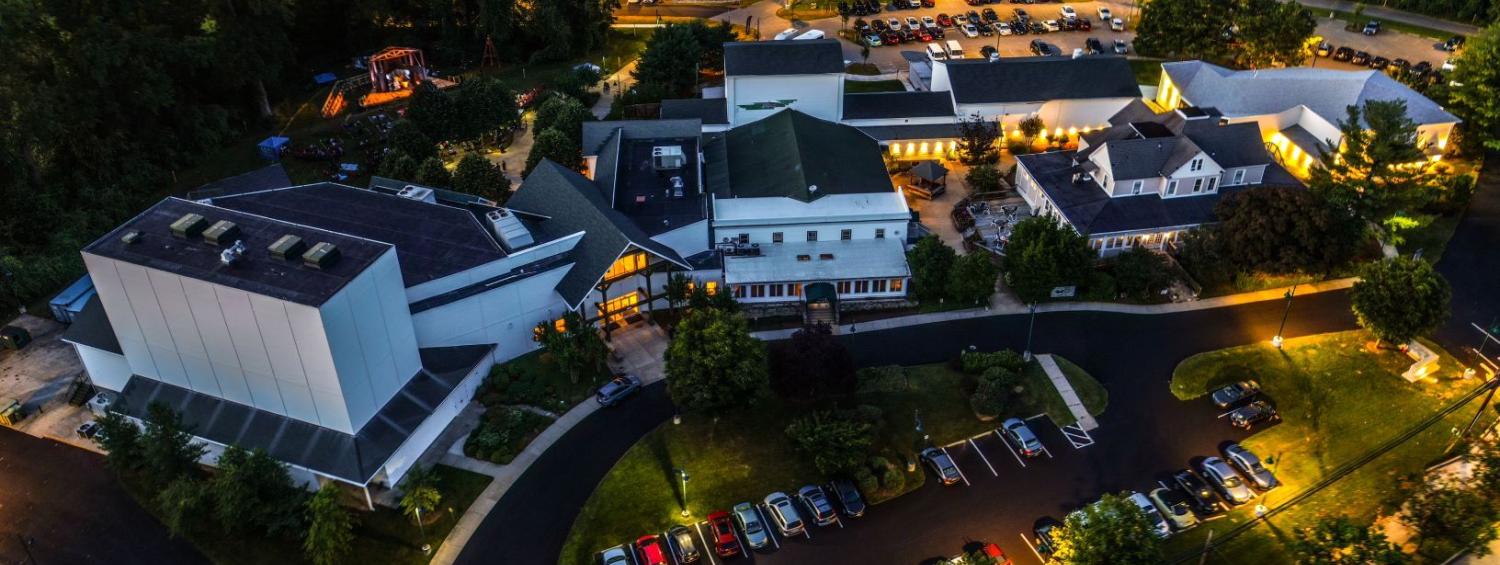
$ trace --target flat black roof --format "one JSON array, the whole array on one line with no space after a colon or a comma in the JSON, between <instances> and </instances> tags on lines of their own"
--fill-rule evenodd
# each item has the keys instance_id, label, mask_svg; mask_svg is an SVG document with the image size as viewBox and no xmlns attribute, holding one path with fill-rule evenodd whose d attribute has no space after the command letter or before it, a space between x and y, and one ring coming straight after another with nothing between
<instances>
[{"instance_id":1,"label":"flat black roof","mask_svg":"<svg viewBox=\"0 0 1500 565\"><path fill-rule=\"evenodd\" d=\"M98 295L94 294L86 303L84 307L65 331L61 338L65 341L105 351L123 355L122 349Z\"/></svg>"},{"instance_id":2,"label":"flat black roof","mask_svg":"<svg viewBox=\"0 0 1500 565\"><path fill-rule=\"evenodd\" d=\"M317 306L329 299L378 258L392 248L389 244L236 210L202 204L173 197L163 200L84 248L84 252L301 304ZM205 242L200 238L184 240L172 237L170 225L189 212L199 214L210 224L223 219L234 222L242 232L238 238L245 243L246 250L234 266L225 266L219 261L223 248ZM323 241L335 245L340 253L341 259L323 270L305 267L300 260L284 261L270 256L267 247L284 235L299 236L309 247ZM125 243L121 236L131 230L138 230L142 237L135 243Z\"/></svg>"},{"instance_id":3,"label":"flat black roof","mask_svg":"<svg viewBox=\"0 0 1500 565\"><path fill-rule=\"evenodd\" d=\"M930 117L951 117L955 115L951 93L944 91L933 92L921 91L903 91L897 92L863 93L848 93L844 95L843 119L884 119Z\"/></svg>"},{"instance_id":4,"label":"flat black roof","mask_svg":"<svg viewBox=\"0 0 1500 565\"><path fill-rule=\"evenodd\" d=\"M728 124L727 100L723 98L715 98L703 99L669 99L661 101L659 115L660 119L699 119L702 124L719 125Z\"/></svg>"},{"instance_id":5,"label":"flat black roof","mask_svg":"<svg viewBox=\"0 0 1500 565\"><path fill-rule=\"evenodd\" d=\"M1139 98L1140 92L1134 73L1124 57L1096 55L1075 58L1057 57L1003 57L995 61L965 59L945 62L955 102L960 104L981 103L1029 102L1070 99L1121 98Z\"/></svg>"},{"instance_id":6,"label":"flat black roof","mask_svg":"<svg viewBox=\"0 0 1500 565\"><path fill-rule=\"evenodd\" d=\"M137 375L129 379L111 410L144 420L151 403L161 403L181 414L184 426L195 436L226 445L237 445L247 449L262 448L278 460L359 484L367 484L391 456L453 391L463 379L494 347L489 345L466 346L419 349L423 367L356 434L352 435Z\"/></svg>"},{"instance_id":7,"label":"flat black roof","mask_svg":"<svg viewBox=\"0 0 1500 565\"><path fill-rule=\"evenodd\" d=\"M838 40L830 39L801 40L734 42L724 44L724 65L726 76L758 75L841 74L844 70L843 52Z\"/></svg>"},{"instance_id":8,"label":"flat black roof","mask_svg":"<svg viewBox=\"0 0 1500 565\"><path fill-rule=\"evenodd\" d=\"M444 277L503 258L507 255L473 213L468 210L439 203L428 203L374 191L330 183L329 182L213 199L214 205L391 244L396 248L405 285L409 287Z\"/></svg>"},{"instance_id":9,"label":"flat black roof","mask_svg":"<svg viewBox=\"0 0 1500 565\"><path fill-rule=\"evenodd\" d=\"M629 218L650 237L707 219L706 195L699 190L698 157L698 138L643 139L622 139L615 182L613 207ZM658 171L653 168L653 148L662 146L680 146L686 163L681 169ZM683 184L683 197L674 198L671 182L672 177L681 177Z\"/></svg>"}]
</instances>

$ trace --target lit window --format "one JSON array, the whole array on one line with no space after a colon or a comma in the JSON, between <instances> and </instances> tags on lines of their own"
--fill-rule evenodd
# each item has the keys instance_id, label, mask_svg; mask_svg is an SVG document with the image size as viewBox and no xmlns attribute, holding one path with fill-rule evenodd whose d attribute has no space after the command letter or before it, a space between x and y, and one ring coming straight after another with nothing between
<instances>
[{"instance_id":1,"label":"lit window","mask_svg":"<svg viewBox=\"0 0 1500 565\"><path fill-rule=\"evenodd\" d=\"M811 255L807 254L798 254L797 257L797 261L802 262L806 262L811 260Z\"/></svg>"},{"instance_id":2,"label":"lit window","mask_svg":"<svg viewBox=\"0 0 1500 565\"><path fill-rule=\"evenodd\" d=\"M567 327L565 319L560 318L554 321L554 327L556 331L561 333L567 331Z\"/></svg>"},{"instance_id":3,"label":"lit window","mask_svg":"<svg viewBox=\"0 0 1500 565\"><path fill-rule=\"evenodd\" d=\"M820 260L832 260L836 257L831 253L822 253L818 256Z\"/></svg>"},{"instance_id":4,"label":"lit window","mask_svg":"<svg viewBox=\"0 0 1500 565\"><path fill-rule=\"evenodd\" d=\"M791 283L787 285L788 292L788 296L796 297L801 296L802 292L802 283Z\"/></svg>"},{"instance_id":5,"label":"lit window","mask_svg":"<svg viewBox=\"0 0 1500 565\"><path fill-rule=\"evenodd\" d=\"M890 279L890 288L892 292L899 292L903 291L904 279Z\"/></svg>"},{"instance_id":6,"label":"lit window","mask_svg":"<svg viewBox=\"0 0 1500 565\"><path fill-rule=\"evenodd\" d=\"M705 282L705 289L707 294L712 295L716 295L718 290L719 285L717 281L711 281L713 280Z\"/></svg>"},{"instance_id":7,"label":"lit window","mask_svg":"<svg viewBox=\"0 0 1500 565\"><path fill-rule=\"evenodd\" d=\"M647 255L643 252L633 252L625 255L616 260L611 266L604 276L605 281L614 280L634 274L646 268L648 261Z\"/></svg>"},{"instance_id":8,"label":"lit window","mask_svg":"<svg viewBox=\"0 0 1500 565\"><path fill-rule=\"evenodd\" d=\"M607 316L609 321L618 323L623 322L625 318L635 315L639 311L638 306L640 297L636 291L631 293L611 299L602 304L598 307L600 316Z\"/></svg>"}]
</instances>

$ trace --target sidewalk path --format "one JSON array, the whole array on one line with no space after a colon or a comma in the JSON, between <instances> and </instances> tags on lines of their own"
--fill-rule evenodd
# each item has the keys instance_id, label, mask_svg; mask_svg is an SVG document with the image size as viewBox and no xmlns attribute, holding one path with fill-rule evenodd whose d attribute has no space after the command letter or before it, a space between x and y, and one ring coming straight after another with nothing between
<instances>
[{"instance_id":1,"label":"sidewalk path","mask_svg":"<svg viewBox=\"0 0 1500 565\"><path fill-rule=\"evenodd\" d=\"M1077 420L1077 426L1085 432L1094 430L1100 426L1084 405L1072 387L1070 382L1050 354L1038 354L1036 359L1064 400L1069 410Z\"/></svg>"},{"instance_id":2,"label":"sidewalk path","mask_svg":"<svg viewBox=\"0 0 1500 565\"><path fill-rule=\"evenodd\" d=\"M1478 33L1479 27L1474 25L1466 24L1380 6L1366 4L1363 14L1374 19L1381 19L1465 35L1472 35ZM1296 0L1303 5L1316 10L1333 10L1352 13L1360 3L1346 0Z\"/></svg>"},{"instance_id":3,"label":"sidewalk path","mask_svg":"<svg viewBox=\"0 0 1500 565\"><path fill-rule=\"evenodd\" d=\"M1095 302L1067 302L1043 304L1036 307L1037 313L1084 311L1137 314L1165 314L1218 308L1262 301L1281 299L1290 287L1286 287L1178 303L1142 305ZM835 326L835 334L846 334L858 331L875 331L957 320L1028 313L1027 306L1019 304L1008 304L1004 307L979 308L913 315ZM1301 295L1347 289L1357 280L1352 277L1297 286L1297 295ZM751 335L763 340L788 339L798 328L758 331Z\"/></svg>"},{"instance_id":4,"label":"sidewalk path","mask_svg":"<svg viewBox=\"0 0 1500 565\"><path fill-rule=\"evenodd\" d=\"M565 413L541 433L509 464L499 465L466 457L448 451L447 444L435 444L433 448L445 450L439 457L442 463L495 477L490 484L471 505L439 547L430 563L434 565L449 565L455 561L485 518L521 475L550 447L581 421L601 408L597 402L586 400ZM611 363L612 368L620 372L636 374L643 380L643 387L664 379L663 357L667 344L667 338L660 326L642 324L616 333L611 344L615 351L622 354L618 362Z\"/></svg>"},{"instance_id":5,"label":"sidewalk path","mask_svg":"<svg viewBox=\"0 0 1500 565\"><path fill-rule=\"evenodd\" d=\"M617 93L634 85L634 79L632 73L638 60L633 60L614 73L601 80L601 95L591 109L592 114L598 119L603 120L609 115L616 92ZM608 90L602 90L604 83L609 86Z\"/></svg>"}]
</instances>

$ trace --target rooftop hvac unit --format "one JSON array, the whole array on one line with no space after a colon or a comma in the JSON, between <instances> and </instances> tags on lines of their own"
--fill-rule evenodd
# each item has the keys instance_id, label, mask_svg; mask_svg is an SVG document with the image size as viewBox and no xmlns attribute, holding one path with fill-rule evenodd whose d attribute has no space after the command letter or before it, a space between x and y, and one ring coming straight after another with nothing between
<instances>
[{"instance_id":1,"label":"rooftop hvac unit","mask_svg":"<svg viewBox=\"0 0 1500 565\"><path fill-rule=\"evenodd\" d=\"M221 220L208 227L202 234L204 241L213 245L223 247L237 241L240 235L240 228L233 222L226 220Z\"/></svg>"},{"instance_id":2,"label":"rooftop hvac unit","mask_svg":"<svg viewBox=\"0 0 1500 565\"><path fill-rule=\"evenodd\" d=\"M486 216L493 232L507 251L511 252L535 244L534 239L527 229L513 213L505 209L489 211Z\"/></svg>"},{"instance_id":3,"label":"rooftop hvac unit","mask_svg":"<svg viewBox=\"0 0 1500 565\"><path fill-rule=\"evenodd\" d=\"M270 254L276 258L285 261L291 261L301 257L306 250L306 245L300 237L288 234L279 238L268 247Z\"/></svg>"},{"instance_id":4,"label":"rooftop hvac unit","mask_svg":"<svg viewBox=\"0 0 1500 565\"><path fill-rule=\"evenodd\" d=\"M669 180L672 198L676 199L680 199L684 198L684 188L685 184L683 178L680 176L672 176Z\"/></svg>"},{"instance_id":5,"label":"rooftop hvac unit","mask_svg":"<svg viewBox=\"0 0 1500 565\"><path fill-rule=\"evenodd\" d=\"M436 199L434 191L429 188L412 185L408 185L398 192L398 196L409 199L430 203L436 203Z\"/></svg>"},{"instance_id":6,"label":"rooftop hvac unit","mask_svg":"<svg viewBox=\"0 0 1500 565\"><path fill-rule=\"evenodd\" d=\"M653 148L652 153L652 161L654 169L659 171L666 170L677 170L683 168L687 162L681 146L658 146Z\"/></svg>"},{"instance_id":7,"label":"rooftop hvac unit","mask_svg":"<svg viewBox=\"0 0 1500 565\"><path fill-rule=\"evenodd\" d=\"M245 246L242 240L236 240L233 245L221 252L220 257L221 263L225 266L233 266L239 259L245 250Z\"/></svg>"},{"instance_id":8,"label":"rooftop hvac unit","mask_svg":"<svg viewBox=\"0 0 1500 565\"><path fill-rule=\"evenodd\" d=\"M189 239L199 236L207 228L208 224L204 217L195 213L189 213L184 215L172 223L170 227L173 236L180 239Z\"/></svg>"},{"instance_id":9,"label":"rooftop hvac unit","mask_svg":"<svg viewBox=\"0 0 1500 565\"><path fill-rule=\"evenodd\" d=\"M337 263L340 257L340 253L336 246L330 243L324 242L319 242L302 255L303 262L305 266L321 270L327 270Z\"/></svg>"}]
</instances>

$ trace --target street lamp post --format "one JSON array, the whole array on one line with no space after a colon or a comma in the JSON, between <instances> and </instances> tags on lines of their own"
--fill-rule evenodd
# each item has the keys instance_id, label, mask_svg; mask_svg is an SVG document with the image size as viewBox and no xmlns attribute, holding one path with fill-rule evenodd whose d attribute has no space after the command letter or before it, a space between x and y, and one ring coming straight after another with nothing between
<instances>
[{"instance_id":1,"label":"street lamp post","mask_svg":"<svg viewBox=\"0 0 1500 565\"><path fill-rule=\"evenodd\" d=\"M1273 345L1280 351L1283 345L1284 339L1283 335L1284 327L1288 317L1290 309L1297 285L1295 285L1285 293L1286 300L1283 315L1276 334L1272 340Z\"/></svg>"},{"instance_id":2,"label":"street lamp post","mask_svg":"<svg viewBox=\"0 0 1500 565\"><path fill-rule=\"evenodd\" d=\"M677 470L681 481L683 501L683 507L681 511L681 516L685 518L690 515L688 508L687 485L690 478L686 470L680 468Z\"/></svg>"},{"instance_id":3,"label":"street lamp post","mask_svg":"<svg viewBox=\"0 0 1500 565\"><path fill-rule=\"evenodd\" d=\"M1023 355L1023 359L1028 362L1031 360L1032 356L1031 348L1035 317L1036 312L1035 303L1029 304L1029 312L1030 316L1028 326L1026 345Z\"/></svg>"}]
</instances>

